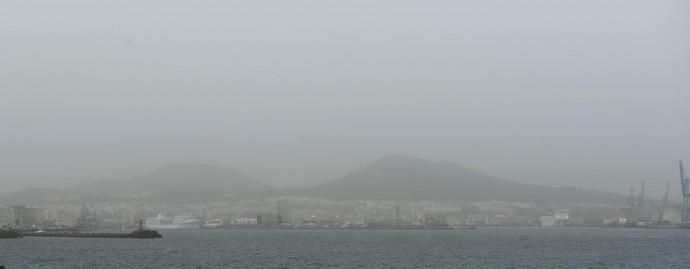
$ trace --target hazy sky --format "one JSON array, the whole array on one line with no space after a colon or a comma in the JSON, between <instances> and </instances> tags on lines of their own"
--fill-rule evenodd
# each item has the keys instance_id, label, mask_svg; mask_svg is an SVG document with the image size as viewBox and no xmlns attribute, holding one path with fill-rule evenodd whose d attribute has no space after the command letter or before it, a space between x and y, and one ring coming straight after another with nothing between
<instances>
[{"instance_id":1,"label":"hazy sky","mask_svg":"<svg viewBox=\"0 0 690 269\"><path fill-rule=\"evenodd\" d=\"M4 0L0 12L0 194L29 186L61 187L85 181L136 175L169 163L196 162L230 165L275 186L306 185L333 179L391 152L440 160L449 160L486 173L525 182L553 185L571 185L623 192L645 178L650 195L658 195L667 180L678 190L677 159L690 160L690 1L590 0L556 1L358 1L293 1L61 0Z\"/></svg>"}]
</instances>

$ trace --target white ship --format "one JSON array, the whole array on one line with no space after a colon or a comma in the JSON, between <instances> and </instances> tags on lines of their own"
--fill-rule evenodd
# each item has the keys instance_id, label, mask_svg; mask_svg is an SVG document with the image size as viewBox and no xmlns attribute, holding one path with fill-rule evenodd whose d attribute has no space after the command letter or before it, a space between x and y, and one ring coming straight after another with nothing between
<instances>
[{"instance_id":1,"label":"white ship","mask_svg":"<svg viewBox=\"0 0 690 269\"><path fill-rule=\"evenodd\" d=\"M202 228L206 228L208 229L215 228L219 228L223 226L224 225L224 221L221 219L210 219L212 220L207 220L202 226Z\"/></svg>"},{"instance_id":2,"label":"white ship","mask_svg":"<svg viewBox=\"0 0 690 269\"><path fill-rule=\"evenodd\" d=\"M569 211L567 210L556 210L554 211L550 211L548 215L540 217L541 226L563 226L567 224L570 218L569 217Z\"/></svg>"},{"instance_id":3,"label":"white ship","mask_svg":"<svg viewBox=\"0 0 690 269\"><path fill-rule=\"evenodd\" d=\"M158 214L158 216L154 218L147 218L145 221L145 227L148 229L197 229L201 228L202 222L198 219L194 217L190 216L176 216L172 218L167 217L162 214Z\"/></svg>"}]
</instances>

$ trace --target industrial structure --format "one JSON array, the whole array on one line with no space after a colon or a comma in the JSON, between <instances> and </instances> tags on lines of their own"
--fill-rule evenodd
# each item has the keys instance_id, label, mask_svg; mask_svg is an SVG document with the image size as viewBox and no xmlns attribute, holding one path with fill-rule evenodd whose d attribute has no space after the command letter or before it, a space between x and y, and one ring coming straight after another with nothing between
<instances>
[{"instance_id":1,"label":"industrial structure","mask_svg":"<svg viewBox=\"0 0 690 269\"><path fill-rule=\"evenodd\" d=\"M689 190L690 180L685 175L685 173L682 160L679 161L679 165L681 184L682 190L681 188L683 200L681 212L681 225L686 226L690 225L688 222L688 218L690 215L690 188Z\"/></svg>"}]
</instances>

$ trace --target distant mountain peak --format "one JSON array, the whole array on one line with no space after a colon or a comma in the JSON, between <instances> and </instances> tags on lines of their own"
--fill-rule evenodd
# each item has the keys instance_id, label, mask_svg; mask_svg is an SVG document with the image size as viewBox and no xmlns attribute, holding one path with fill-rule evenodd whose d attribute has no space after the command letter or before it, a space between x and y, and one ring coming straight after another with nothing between
<instances>
[{"instance_id":1,"label":"distant mountain peak","mask_svg":"<svg viewBox=\"0 0 690 269\"><path fill-rule=\"evenodd\" d=\"M380 173L384 173L399 176L402 174L409 176L413 174L425 173L433 171L439 172L444 171L444 173L455 173L464 177L470 176L477 176L488 177L476 171L471 170L453 162L445 161L432 161L427 159L399 154L392 154L381 157L361 170L352 173L370 172L377 171Z\"/></svg>"},{"instance_id":2,"label":"distant mountain peak","mask_svg":"<svg viewBox=\"0 0 690 269\"><path fill-rule=\"evenodd\" d=\"M426 159L399 154L390 154L382 157L369 164L365 169L374 169L378 168L387 169L394 169L397 167L422 166L431 164L432 162Z\"/></svg>"},{"instance_id":3,"label":"distant mountain peak","mask_svg":"<svg viewBox=\"0 0 690 269\"><path fill-rule=\"evenodd\" d=\"M309 195L346 200L436 200L440 201L457 200L469 201L494 200L534 202L590 202L615 203L619 197L610 193L570 188L555 188L521 183L489 176L448 161L430 161L426 159L398 154L390 154L382 157L362 169L356 170L338 179L321 184L308 190Z\"/></svg>"}]
</instances>

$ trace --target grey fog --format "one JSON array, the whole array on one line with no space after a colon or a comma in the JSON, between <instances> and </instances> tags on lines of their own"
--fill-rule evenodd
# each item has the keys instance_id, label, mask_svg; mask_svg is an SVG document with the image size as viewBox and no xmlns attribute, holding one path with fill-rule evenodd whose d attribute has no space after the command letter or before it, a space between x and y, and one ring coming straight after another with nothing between
<instances>
[{"instance_id":1,"label":"grey fog","mask_svg":"<svg viewBox=\"0 0 690 269\"><path fill-rule=\"evenodd\" d=\"M666 181L678 185L677 160L690 158L690 1L358 1L177 1L7 0L0 11L0 195L33 186L62 188L99 180L134 177L170 164L193 163L221 165L238 169L273 187L311 186L340 177L390 153L456 163L496 177L549 186L574 186L620 193L646 179L649 195L660 197Z\"/></svg>"}]
</instances>

